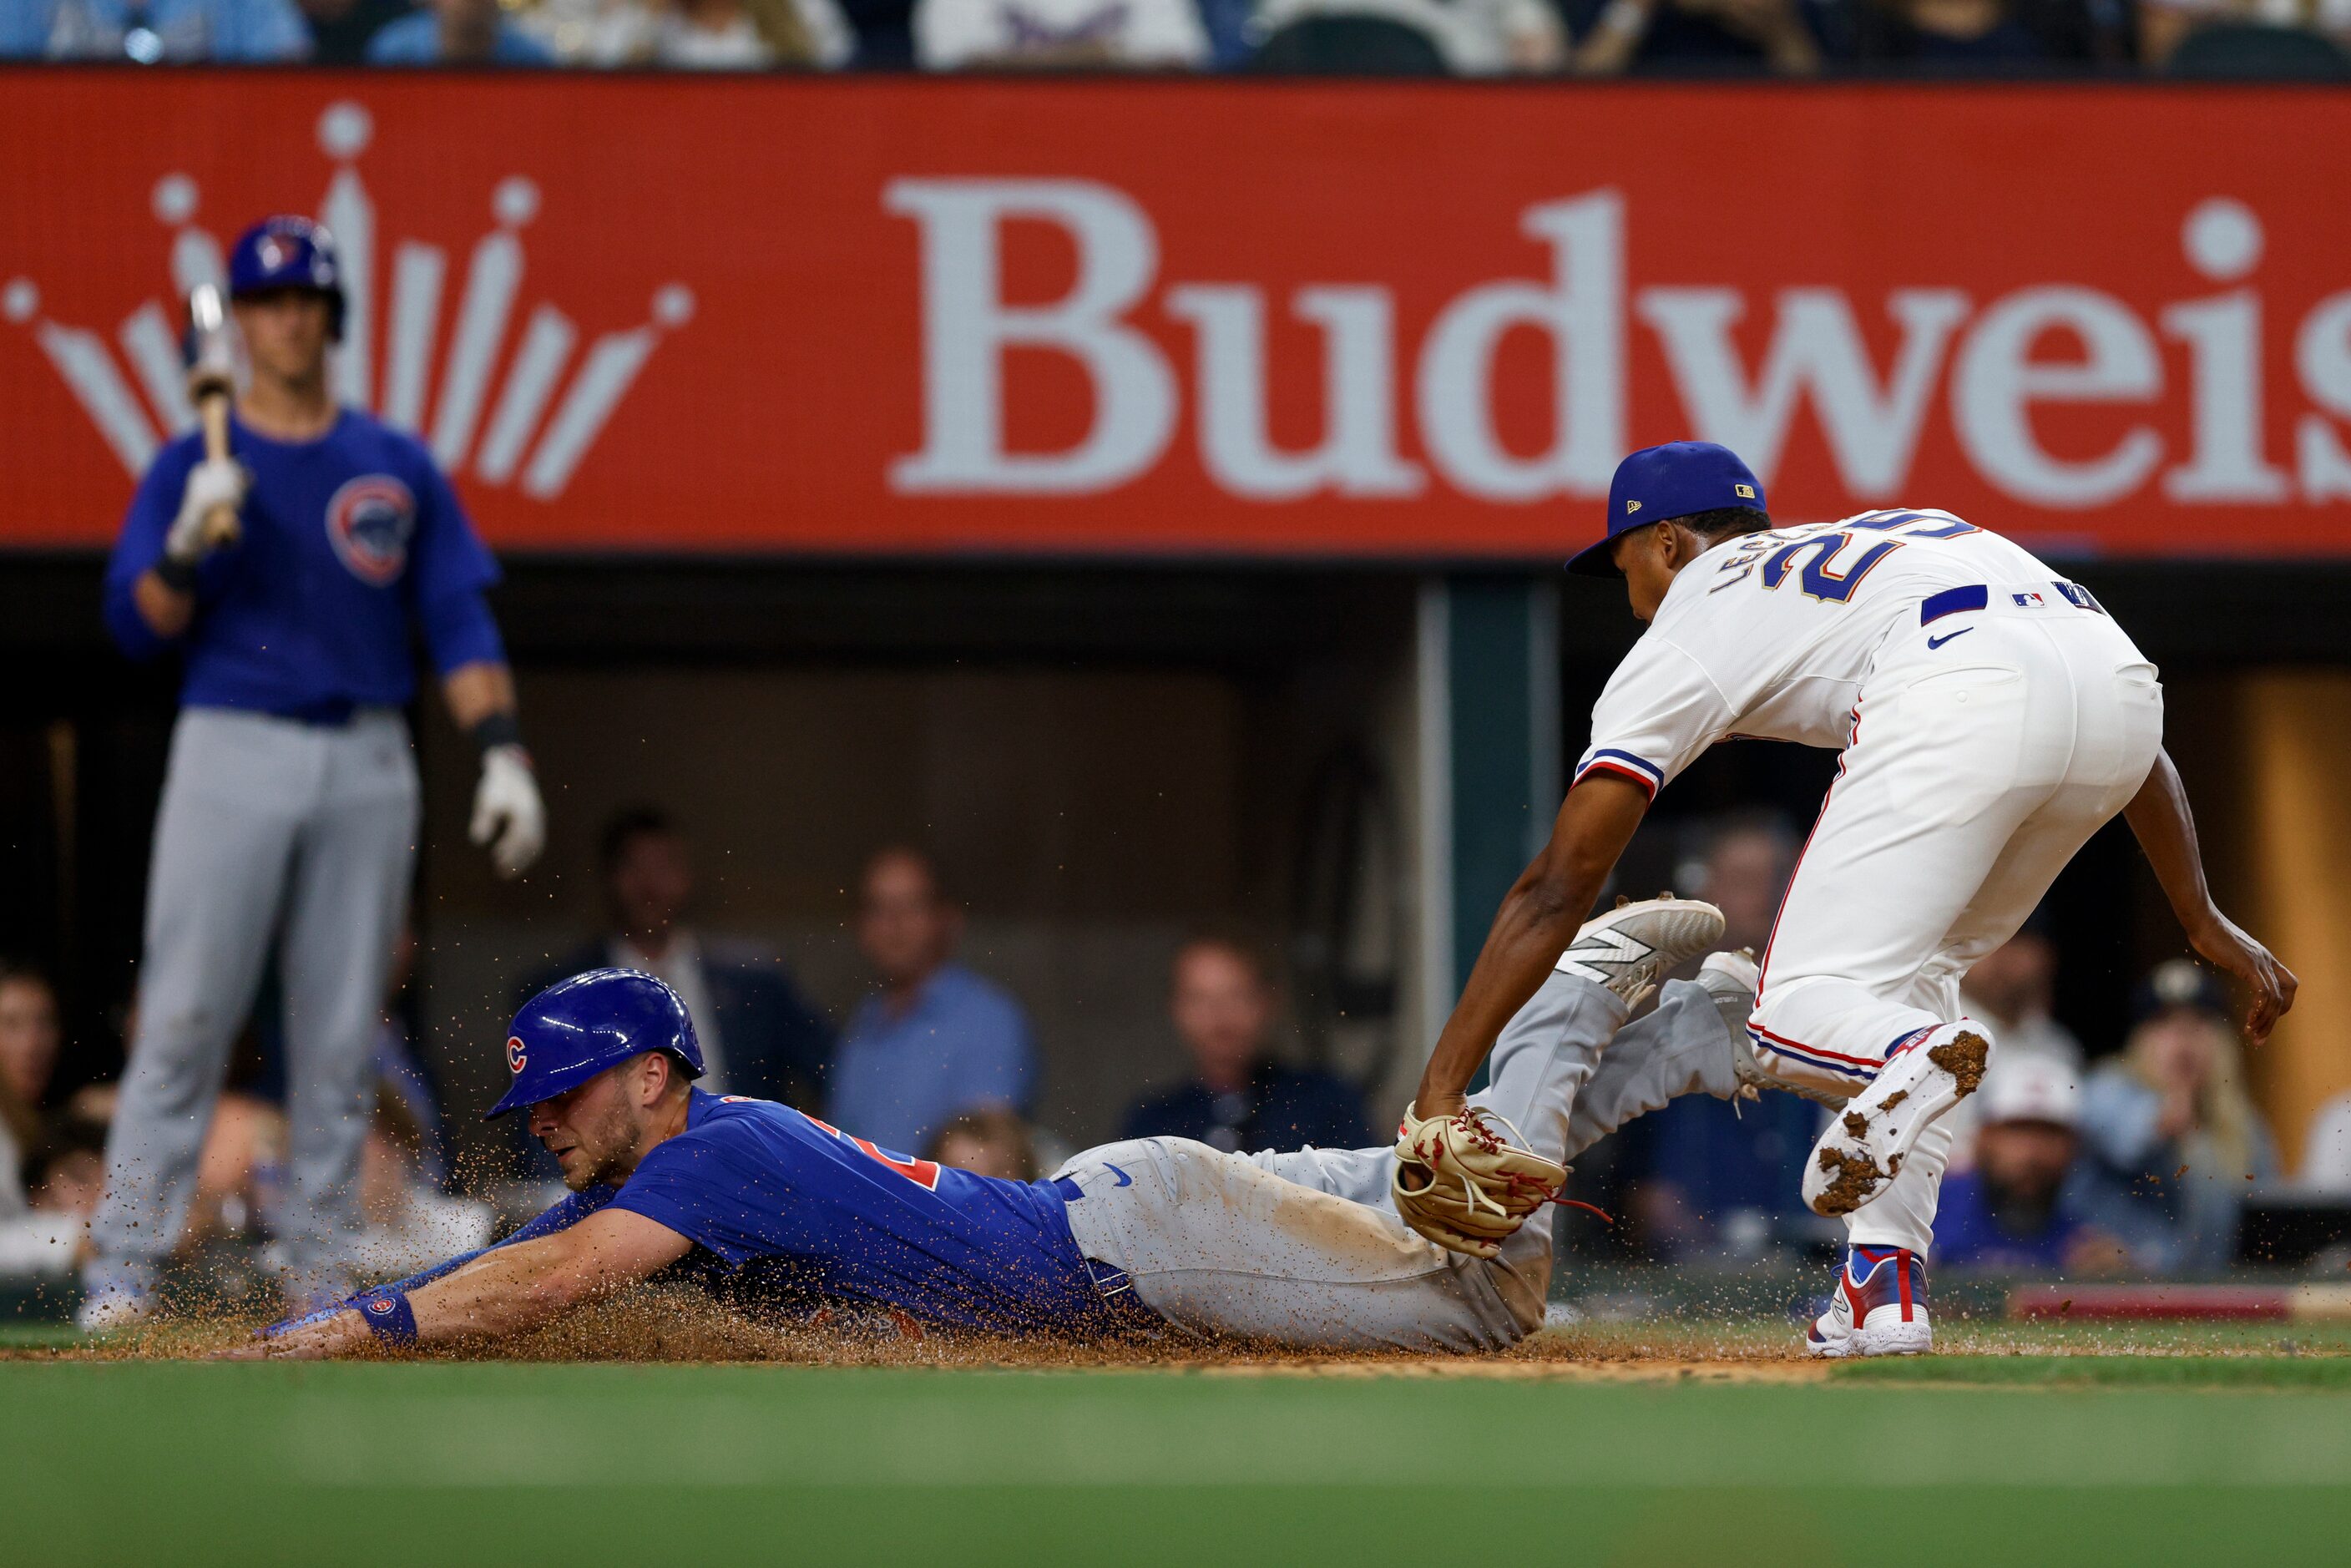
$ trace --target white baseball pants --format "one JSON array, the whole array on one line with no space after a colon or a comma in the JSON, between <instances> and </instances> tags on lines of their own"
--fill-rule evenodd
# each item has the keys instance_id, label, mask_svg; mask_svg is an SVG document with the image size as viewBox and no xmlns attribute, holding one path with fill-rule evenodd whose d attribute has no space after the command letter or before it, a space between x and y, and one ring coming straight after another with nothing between
<instances>
[{"instance_id":1,"label":"white baseball pants","mask_svg":"<svg viewBox=\"0 0 2351 1568\"><path fill-rule=\"evenodd\" d=\"M1085 1151L1056 1172L1084 1189L1067 1209L1081 1250L1127 1273L1140 1300L1182 1330L1302 1348L1474 1351L1508 1347L1541 1324L1554 1252L1551 1215L1532 1216L1490 1261L1451 1252L1416 1235L1397 1216L1389 1188L1395 1160L1391 1148L1231 1155L1188 1139L1146 1138ZM1597 984L1555 972L1500 1035L1491 1060L1492 1085L1470 1099L1511 1121L1532 1150L1564 1162L1630 1119L1697 1090L1726 1096L1733 1090L1729 1029L1709 995L1693 984L1668 983L1654 1012L1627 1026L1624 1002Z\"/></svg>"},{"instance_id":2,"label":"white baseball pants","mask_svg":"<svg viewBox=\"0 0 2351 1568\"><path fill-rule=\"evenodd\" d=\"M1760 1062L1782 1077L1849 1094L1873 1080L1890 1049L1917 1030L1959 1019L1959 982L1969 967L2016 932L2084 841L2134 798L2160 748L2163 701L2155 669L2106 614L2073 605L2045 583L1991 587L1987 608L1896 630L1860 695L1853 737L1779 914L1750 1031ZM1950 1134L1929 1126L1893 1184L1847 1219L1853 1242L1927 1250Z\"/></svg>"}]
</instances>

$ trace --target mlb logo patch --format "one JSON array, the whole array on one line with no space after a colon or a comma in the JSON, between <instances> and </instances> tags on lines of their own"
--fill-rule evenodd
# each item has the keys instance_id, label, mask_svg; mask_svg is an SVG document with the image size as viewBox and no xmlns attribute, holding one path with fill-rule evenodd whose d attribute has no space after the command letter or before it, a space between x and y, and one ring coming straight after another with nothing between
<instances>
[{"instance_id":1,"label":"mlb logo patch","mask_svg":"<svg viewBox=\"0 0 2351 1568\"><path fill-rule=\"evenodd\" d=\"M1638 512L1641 508L1641 501L1628 498L1625 504L1626 514L1630 515Z\"/></svg>"},{"instance_id":2,"label":"mlb logo patch","mask_svg":"<svg viewBox=\"0 0 2351 1568\"><path fill-rule=\"evenodd\" d=\"M1743 483L1735 483L1733 487L1735 495L1741 498L1751 500L1755 498L1756 493L1753 486Z\"/></svg>"},{"instance_id":3,"label":"mlb logo patch","mask_svg":"<svg viewBox=\"0 0 2351 1568\"><path fill-rule=\"evenodd\" d=\"M2045 608L2046 601L2039 591L2020 591L2011 595L2013 603L2018 607L2031 609Z\"/></svg>"}]
</instances>

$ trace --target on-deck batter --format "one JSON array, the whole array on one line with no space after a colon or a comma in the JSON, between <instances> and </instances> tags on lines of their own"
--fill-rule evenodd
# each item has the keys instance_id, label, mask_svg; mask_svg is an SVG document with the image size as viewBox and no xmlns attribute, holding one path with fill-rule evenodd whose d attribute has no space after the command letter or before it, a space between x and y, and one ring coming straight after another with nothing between
<instances>
[{"instance_id":1,"label":"on-deck batter","mask_svg":"<svg viewBox=\"0 0 2351 1568\"><path fill-rule=\"evenodd\" d=\"M1569 563L1573 570L1625 577L1635 612L1651 624L1606 685L1552 841L1506 902L1415 1102L1421 1117L1448 1115L1494 1031L1540 980L1659 789L1717 740L1749 736L1843 749L1840 769L1786 895L1765 957L1749 1032L1758 1077L1842 1104L1806 1166L1803 1196L1818 1212L1847 1216L1852 1248L1832 1306L1808 1337L1817 1355L1910 1352L1931 1346L1923 1269L1949 1135L1937 1119L1977 1086L1994 1046L1989 1029L1959 1014L1958 984L1970 965L2014 934L2076 851L2101 824L2124 810L2197 949L2253 987L2256 1040L2292 1002L2294 977L2211 904L2185 798L2161 746L2162 698L2156 671L2092 595L2001 536L1938 510L1888 509L1800 528L1771 528L1760 482L1730 451L1708 443L1677 443L1632 454L1614 476L1604 538Z\"/></svg>"},{"instance_id":2,"label":"on-deck batter","mask_svg":"<svg viewBox=\"0 0 2351 1568\"><path fill-rule=\"evenodd\" d=\"M357 1181L372 1047L410 881L419 815L418 781L402 708L413 695L412 630L421 630L454 716L483 750L472 831L507 876L528 865L543 840L542 808L517 727L512 680L484 591L498 576L449 485L416 439L332 401L326 364L345 306L331 240L308 219L277 216L244 234L229 258L230 289L251 372L230 428L231 457L210 460L193 432L160 453L133 498L107 573L105 615L116 640L135 658L178 652L186 670L152 848L136 1033L109 1141L107 1192L92 1225L84 1326L118 1323L145 1312L159 1265L182 1231L230 1047L251 1010L270 943L277 941L288 1071L289 1176L278 1229L289 1301L335 1300L350 1288L345 1246L359 1231ZM202 521L218 505L239 509L241 537L218 548Z\"/></svg>"}]
</instances>

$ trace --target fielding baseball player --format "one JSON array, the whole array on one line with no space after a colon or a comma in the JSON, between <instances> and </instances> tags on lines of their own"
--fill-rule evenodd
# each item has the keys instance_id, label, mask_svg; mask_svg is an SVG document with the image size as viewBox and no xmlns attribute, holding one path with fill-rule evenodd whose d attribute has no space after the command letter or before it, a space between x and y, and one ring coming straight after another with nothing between
<instances>
[{"instance_id":1,"label":"fielding baseball player","mask_svg":"<svg viewBox=\"0 0 2351 1568\"><path fill-rule=\"evenodd\" d=\"M1842 749L1841 767L1788 890L1758 977L1747 1075L1838 1105L1806 1166L1802 1196L1817 1213L1846 1217L1852 1246L1830 1309L1810 1329L1810 1353L1828 1356L1920 1352L1932 1347L1923 1264L1950 1136L1937 1120L1979 1084L1994 1046L1990 1030L1959 1015L1957 986L1971 964L2011 936L2085 840L2119 810L2129 822L2195 948L2252 988L2251 1035L2258 1042L2292 1003L2296 979L2209 898L2187 800L2161 744L2162 698L2155 670L2093 597L2010 541L1942 511L1890 509L1828 523L1774 528L1760 483L1733 453L1709 443L1677 443L1632 454L1614 476L1604 538L1570 561L1570 570L1625 578L1635 613L1650 626L1609 681L1550 843L1507 897L1407 1116L1447 1125L1489 1042L1541 982L1660 789L1714 742L1736 735Z\"/></svg>"},{"instance_id":2,"label":"fielding baseball player","mask_svg":"<svg viewBox=\"0 0 2351 1568\"><path fill-rule=\"evenodd\" d=\"M1233 1155L1191 1140L1153 1137L1093 1148L1036 1184L997 1180L893 1153L778 1103L694 1090L702 1064L689 1014L674 992L650 975L604 968L561 982L524 1005L506 1046L513 1083L489 1115L525 1110L532 1132L558 1158L572 1195L497 1246L266 1331L239 1356L327 1356L376 1342L431 1344L517 1332L654 1275L695 1281L736 1307L790 1320L857 1308L946 1329L1098 1340L1132 1330L1233 1337L1292 1347L1476 1350L1506 1347L1541 1323L1552 1258L1551 1226L1519 1222L1558 1195L1569 1158L1617 1125L1684 1092L1739 1093L1737 1045L1752 995L1739 969L1708 961L1697 983L1670 982L1649 1015L1625 1022L1664 969L1704 951L1723 929L1712 905L1667 899L1625 906L1599 919L1499 1036L1491 1081L1453 1137L1407 1148Z\"/></svg>"},{"instance_id":3,"label":"fielding baseball player","mask_svg":"<svg viewBox=\"0 0 2351 1568\"><path fill-rule=\"evenodd\" d=\"M421 632L453 715L482 752L471 834L508 877L528 866L543 841L543 809L517 727L513 683L484 592L498 574L446 480L417 441L333 400L326 364L345 306L327 233L299 217L271 217L240 237L229 261L229 294L251 371L229 430L230 457L207 459L194 432L162 452L137 489L107 572L105 614L116 640L135 657L179 652L185 674L154 837L136 1030L108 1147L108 1191L92 1224L84 1322L102 1327L145 1312L160 1263L182 1230L230 1046L249 1014L269 946L276 942L285 999L291 1150L282 1230L288 1300L315 1304L350 1289L341 1246L359 1230L356 1174L368 1105L371 1051L410 881L420 812L417 774L402 710L413 694L413 632ZM206 526L223 507L235 510L233 530Z\"/></svg>"}]
</instances>

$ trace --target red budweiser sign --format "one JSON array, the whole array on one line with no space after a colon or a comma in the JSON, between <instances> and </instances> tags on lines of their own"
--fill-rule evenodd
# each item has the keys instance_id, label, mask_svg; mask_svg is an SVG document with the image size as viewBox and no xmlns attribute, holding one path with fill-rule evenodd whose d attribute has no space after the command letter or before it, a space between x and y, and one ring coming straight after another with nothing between
<instances>
[{"instance_id":1,"label":"red budweiser sign","mask_svg":"<svg viewBox=\"0 0 2351 1568\"><path fill-rule=\"evenodd\" d=\"M189 418L175 371L177 301L245 222L273 209L313 213L339 235L355 298L337 373L346 397L417 432L455 476L493 540L504 547L1547 556L1592 533L1613 463L1630 446L1695 434L1739 448L1790 518L1894 503L1939 505L2044 545L2121 552L2338 554L2351 542L2351 99L2298 92L2057 88L1313 86L1250 82L707 80L13 72L0 93L0 404L19 460L0 507L0 538L16 545L102 544L147 458Z\"/></svg>"}]
</instances>

